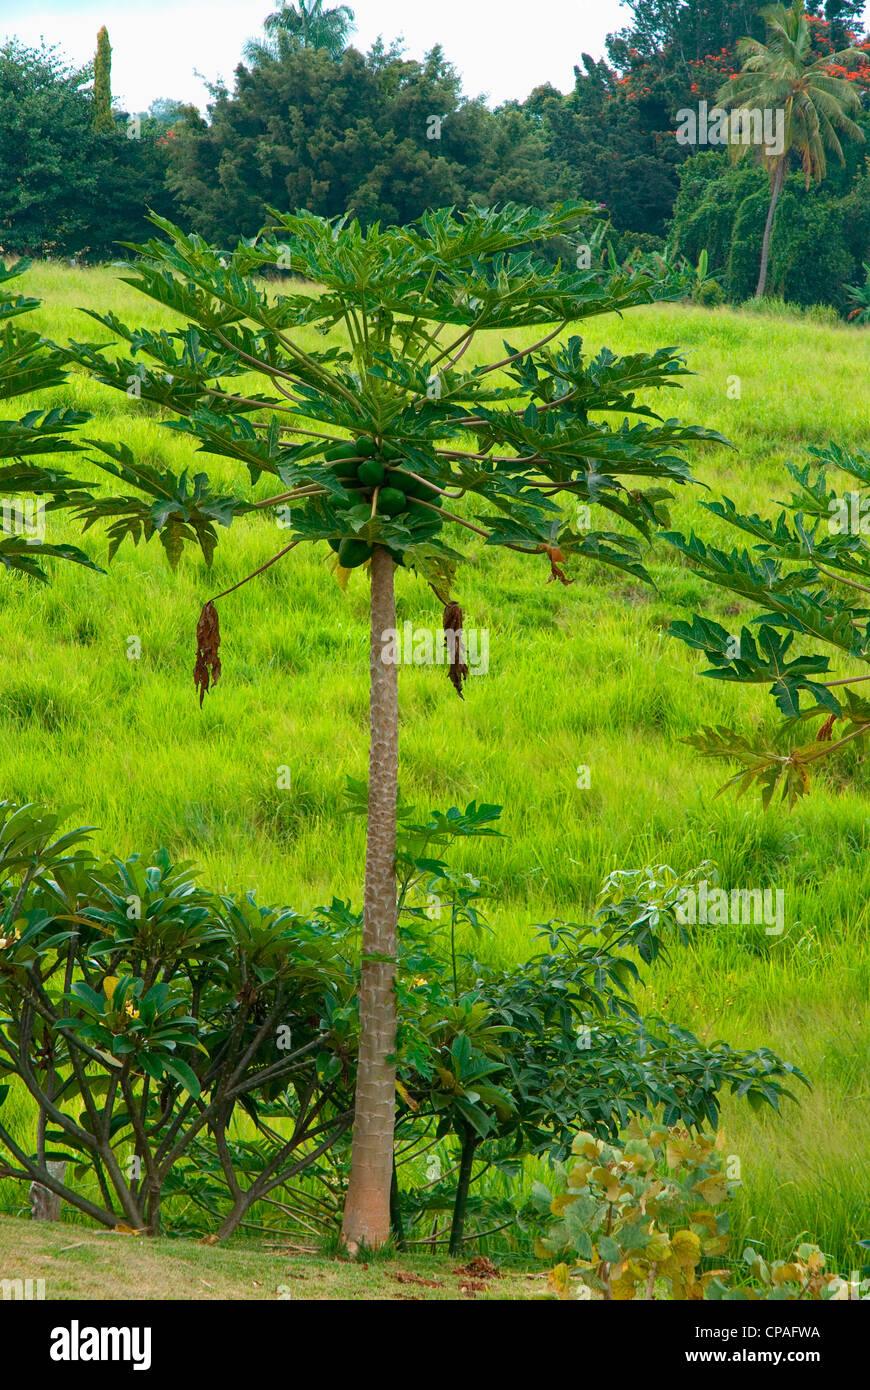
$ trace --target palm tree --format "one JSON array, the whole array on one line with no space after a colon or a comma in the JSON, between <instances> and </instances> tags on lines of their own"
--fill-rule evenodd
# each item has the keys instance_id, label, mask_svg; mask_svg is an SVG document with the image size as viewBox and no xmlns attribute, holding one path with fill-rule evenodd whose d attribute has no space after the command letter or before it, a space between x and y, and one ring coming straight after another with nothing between
<instances>
[{"instance_id":1,"label":"palm tree","mask_svg":"<svg viewBox=\"0 0 870 1390\"><path fill-rule=\"evenodd\" d=\"M781 4L770 5L759 12L766 25L765 43L749 38L740 39L736 50L743 63L741 71L720 91L717 100L723 107L740 110L783 111L784 135L781 152L774 154L761 145L762 158L770 176L771 196L762 242L761 261L756 297L761 298L765 292L770 241L776 207L793 154L799 155L807 189L812 178L819 184L826 175L826 154L830 152L844 162L838 131L852 139L863 141L864 135L848 113L860 110L860 98L849 81L830 75L831 65L857 61L863 55L853 47L816 58L811 47L812 32L801 0L795 0L790 10ZM729 150L736 159L744 157L752 145L732 143Z\"/></svg>"},{"instance_id":2,"label":"palm tree","mask_svg":"<svg viewBox=\"0 0 870 1390\"><path fill-rule=\"evenodd\" d=\"M249 40L243 49L246 60L255 64L266 58L278 59L288 52L302 48L315 48L325 50L334 58L339 58L346 47L348 38L354 27L354 13L348 5L344 4L325 10L323 0L298 0L298 4L282 4L280 9L267 16L264 22L265 40Z\"/></svg>"}]
</instances>

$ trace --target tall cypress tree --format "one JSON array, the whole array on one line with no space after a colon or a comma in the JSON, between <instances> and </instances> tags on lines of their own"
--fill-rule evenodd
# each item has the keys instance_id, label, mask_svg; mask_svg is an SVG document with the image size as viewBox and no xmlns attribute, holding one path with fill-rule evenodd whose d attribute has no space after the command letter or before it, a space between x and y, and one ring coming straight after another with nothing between
<instances>
[{"instance_id":1,"label":"tall cypress tree","mask_svg":"<svg viewBox=\"0 0 870 1390\"><path fill-rule=\"evenodd\" d=\"M112 112L111 79L111 49L107 30L104 25L98 33L94 69L93 102L94 106L93 119L93 130L99 133L112 133L114 129L114 120Z\"/></svg>"}]
</instances>

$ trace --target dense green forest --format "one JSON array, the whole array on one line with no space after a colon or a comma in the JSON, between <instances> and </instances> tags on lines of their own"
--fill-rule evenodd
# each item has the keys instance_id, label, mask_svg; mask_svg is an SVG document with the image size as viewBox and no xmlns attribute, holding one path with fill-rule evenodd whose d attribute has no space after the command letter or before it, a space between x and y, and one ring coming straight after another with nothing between
<instances>
[{"instance_id":1,"label":"dense green forest","mask_svg":"<svg viewBox=\"0 0 870 1390\"><path fill-rule=\"evenodd\" d=\"M364 224L408 222L432 207L520 203L546 209L567 198L593 199L606 209L609 243L620 260L658 250L697 262L704 250L717 295L739 303L755 290L771 173L758 158L735 164L728 151L677 140L678 112L713 103L741 69L740 44L766 38L758 1L633 0L629 25L608 37L604 59L578 53L573 91L562 93L546 82L495 109L463 92L461 76L440 46L418 61L405 55L401 42L380 40L365 54L352 46L352 12L315 7L317 22L295 23L307 10L284 5L240 56L232 88L213 86L207 115L168 97L154 102L148 113L129 113L111 105L111 46L104 30L94 66L78 71L51 45L33 51L10 38L0 52L0 248L9 253L99 261L125 255L121 242L141 240L148 208L229 248L264 225L269 208L337 216L349 210ZM808 40L803 60L852 90L851 130L818 163L796 146L787 154L765 292L800 304L828 304L844 315L864 305L860 293L870 233L870 181L867 171L870 71L859 0L818 0L806 6ZM849 62L837 62L842 50L852 48Z\"/></svg>"}]
</instances>

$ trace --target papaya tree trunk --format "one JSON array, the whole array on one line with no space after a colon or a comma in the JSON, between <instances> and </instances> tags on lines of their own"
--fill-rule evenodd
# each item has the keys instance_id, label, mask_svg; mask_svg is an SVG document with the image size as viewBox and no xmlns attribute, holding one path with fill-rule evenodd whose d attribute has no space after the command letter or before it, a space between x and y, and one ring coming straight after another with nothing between
<instances>
[{"instance_id":1,"label":"papaya tree trunk","mask_svg":"<svg viewBox=\"0 0 870 1390\"><path fill-rule=\"evenodd\" d=\"M385 633L395 629L394 562L385 549L375 545L371 562L370 690L370 751L362 965L359 1000L360 1034L350 1176L341 1239L352 1252L363 1242L374 1250L389 1239L395 1108L395 1064L387 1059L394 1054L396 1035L395 963L397 951L396 819L398 764L398 665L385 658Z\"/></svg>"},{"instance_id":2,"label":"papaya tree trunk","mask_svg":"<svg viewBox=\"0 0 870 1390\"><path fill-rule=\"evenodd\" d=\"M771 197L762 242L760 272L755 297L760 298L764 296L766 287L769 253L772 230L777 203L783 186L786 169L786 157L784 153L778 160L771 188Z\"/></svg>"}]
</instances>

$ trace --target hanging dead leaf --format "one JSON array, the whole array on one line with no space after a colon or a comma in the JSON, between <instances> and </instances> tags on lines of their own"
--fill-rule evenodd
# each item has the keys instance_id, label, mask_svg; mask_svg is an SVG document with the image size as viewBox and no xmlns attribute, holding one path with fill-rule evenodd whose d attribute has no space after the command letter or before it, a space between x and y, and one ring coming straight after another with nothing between
<instances>
[{"instance_id":1,"label":"hanging dead leaf","mask_svg":"<svg viewBox=\"0 0 870 1390\"><path fill-rule=\"evenodd\" d=\"M818 742L830 741L832 737L833 726L838 716L832 712L822 725L819 730L816 737Z\"/></svg>"},{"instance_id":2,"label":"hanging dead leaf","mask_svg":"<svg viewBox=\"0 0 870 1390\"><path fill-rule=\"evenodd\" d=\"M552 546L544 545L542 548L549 558L551 567L551 572L548 582L558 579L563 584L567 586L575 581L569 578L560 567L565 558L563 553L557 546Z\"/></svg>"},{"instance_id":3,"label":"hanging dead leaf","mask_svg":"<svg viewBox=\"0 0 870 1390\"><path fill-rule=\"evenodd\" d=\"M463 628L463 614L461 608L457 603L451 602L444 607L443 626L447 638L448 676L460 698L464 700L463 683L468 675Z\"/></svg>"},{"instance_id":4,"label":"hanging dead leaf","mask_svg":"<svg viewBox=\"0 0 870 1390\"><path fill-rule=\"evenodd\" d=\"M218 682L221 672L221 662L218 653L221 638L217 611L213 602L209 601L203 606L197 626L197 653L194 674L195 685L199 691L199 703L201 709L205 693Z\"/></svg>"}]
</instances>

